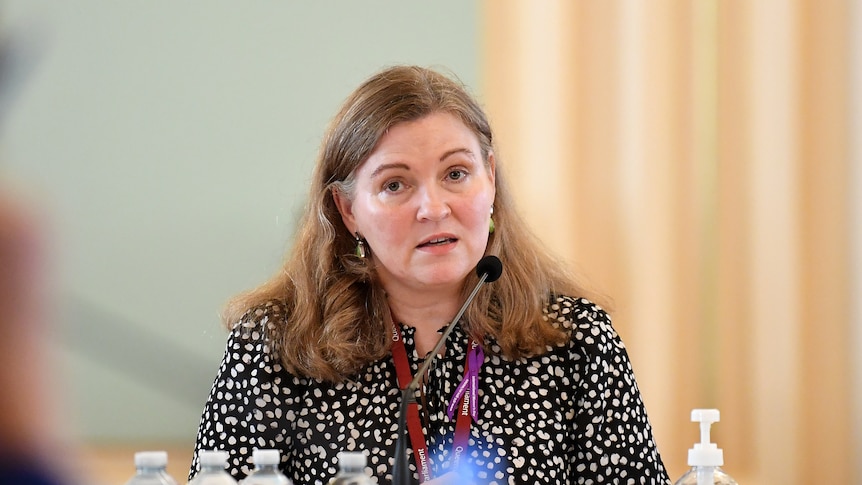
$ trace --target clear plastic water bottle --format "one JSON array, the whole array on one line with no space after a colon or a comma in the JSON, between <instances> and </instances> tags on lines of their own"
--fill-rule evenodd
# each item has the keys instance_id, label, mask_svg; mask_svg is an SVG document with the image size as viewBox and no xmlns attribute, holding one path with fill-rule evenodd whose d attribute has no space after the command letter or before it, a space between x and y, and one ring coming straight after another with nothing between
<instances>
[{"instance_id":1,"label":"clear plastic water bottle","mask_svg":"<svg viewBox=\"0 0 862 485\"><path fill-rule=\"evenodd\" d=\"M691 421L700 423L701 439L700 443L696 443L688 452L688 463L692 468L676 481L674 485L737 485L737 482L720 468L723 464L723 451L710 441L710 424L720 421L720 415L718 409L693 409L691 416Z\"/></svg>"},{"instance_id":2,"label":"clear plastic water bottle","mask_svg":"<svg viewBox=\"0 0 862 485\"><path fill-rule=\"evenodd\" d=\"M280 452L275 449L254 449L252 457L255 467L253 471L245 479L240 482L243 485L293 485L292 481L283 474L278 467L280 460Z\"/></svg>"},{"instance_id":3,"label":"clear plastic water bottle","mask_svg":"<svg viewBox=\"0 0 862 485\"><path fill-rule=\"evenodd\" d=\"M341 452L338 454L339 468L339 472L333 479L328 482L328 485L374 485L374 481L365 473L366 457L363 452Z\"/></svg>"},{"instance_id":4,"label":"clear plastic water bottle","mask_svg":"<svg viewBox=\"0 0 862 485\"><path fill-rule=\"evenodd\" d=\"M228 453L223 451L207 450L200 450L199 455L200 471L193 479L188 482L188 485L237 485L237 481L226 471L228 457Z\"/></svg>"},{"instance_id":5,"label":"clear plastic water bottle","mask_svg":"<svg viewBox=\"0 0 862 485\"><path fill-rule=\"evenodd\" d=\"M136 473L126 483L126 485L177 485L177 483L168 473L166 469L168 460L167 452L163 451L145 451L135 453L134 458Z\"/></svg>"}]
</instances>

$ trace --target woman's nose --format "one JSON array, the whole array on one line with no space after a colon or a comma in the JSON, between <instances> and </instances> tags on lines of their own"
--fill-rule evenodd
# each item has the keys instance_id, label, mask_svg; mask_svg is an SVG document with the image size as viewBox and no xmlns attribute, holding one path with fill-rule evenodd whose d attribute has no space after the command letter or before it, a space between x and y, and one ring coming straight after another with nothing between
<instances>
[{"instance_id":1,"label":"woman's nose","mask_svg":"<svg viewBox=\"0 0 862 485\"><path fill-rule=\"evenodd\" d=\"M420 201L417 216L418 220L440 220L448 216L451 212L447 195L443 189L434 186L425 188L421 192Z\"/></svg>"}]
</instances>

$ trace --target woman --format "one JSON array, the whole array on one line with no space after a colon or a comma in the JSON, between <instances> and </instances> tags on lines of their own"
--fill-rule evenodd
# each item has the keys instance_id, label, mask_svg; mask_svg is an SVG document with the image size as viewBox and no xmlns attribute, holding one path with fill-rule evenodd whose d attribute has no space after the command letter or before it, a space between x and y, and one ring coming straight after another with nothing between
<instances>
[{"instance_id":1,"label":"woman","mask_svg":"<svg viewBox=\"0 0 862 485\"><path fill-rule=\"evenodd\" d=\"M375 74L350 95L329 127L315 168L307 211L283 270L262 286L231 301L225 318L232 330L225 355L201 420L195 451L222 448L230 453L229 471L239 479L250 473L252 448L276 448L282 451L282 468L296 484L325 483L337 472L337 452L360 449L368 456L368 470L381 483L391 482L401 392L478 281L474 268L484 255L498 255L505 267L499 280L483 288L452 332L417 392L417 412L408 415L411 479L434 483L669 483L656 447L627 355L605 312L591 301L559 261L546 252L517 215L499 168L486 115L461 85L432 70L401 65ZM478 386L458 385L477 377Z\"/></svg>"}]
</instances>

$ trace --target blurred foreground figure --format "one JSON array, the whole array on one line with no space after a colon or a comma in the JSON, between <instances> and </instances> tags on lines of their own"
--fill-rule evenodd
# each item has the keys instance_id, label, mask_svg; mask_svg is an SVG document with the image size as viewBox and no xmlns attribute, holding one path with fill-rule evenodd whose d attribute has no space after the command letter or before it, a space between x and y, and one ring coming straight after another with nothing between
<instances>
[{"instance_id":1,"label":"blurred foreground figure","mask_svg":"<svg viewBox=\"0 0 862 485\"><path fill-rule=\"evenodd\" d=\"M0 440L0 485L59 484L61 441L55 414L56 400L53 396L48 377L52 371L48 349L49 332L46 266L45 241L36 218L29 207L11 196L7 187L0 184L0 336Z\"/></svg>"}]
</instances>

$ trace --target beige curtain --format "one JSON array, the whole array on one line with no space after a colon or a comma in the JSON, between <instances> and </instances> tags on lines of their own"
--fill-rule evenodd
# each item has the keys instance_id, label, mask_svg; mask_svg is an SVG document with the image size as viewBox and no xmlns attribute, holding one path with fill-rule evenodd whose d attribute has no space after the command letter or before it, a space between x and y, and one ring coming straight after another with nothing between
<instances>
[{"instance_id":1,"label":"beige curtain","mask_svg":"<svg viewBox=\"0 0 862 485\"><path fill-rule=\"evenodd\" d=\"M848 1L823 0L699 0L691 1L625 0L487 1L483 3L483 97L495 125L501 158L524 214L544 240L613 301L614 322L627 344L665 462L674 480L686 470L687 449L698 439L698 428L688 420L693 407L717 407L723 414L712 435L725 452L725 470L743 484L857 483L852 435L849 243L849 61L851 57Z\"/></svg>"}]
</instances>

